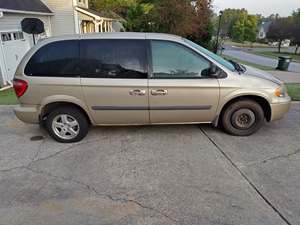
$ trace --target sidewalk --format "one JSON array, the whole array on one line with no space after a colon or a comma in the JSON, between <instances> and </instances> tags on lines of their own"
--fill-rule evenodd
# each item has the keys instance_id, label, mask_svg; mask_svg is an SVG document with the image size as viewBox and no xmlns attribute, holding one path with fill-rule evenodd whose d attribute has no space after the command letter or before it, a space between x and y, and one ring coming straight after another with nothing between
<instances>
[{"instance_id":1,"label":"sidewalk","mask_svg":"<svg viewBox=\"0 0 300 225\"><path fill-rule=\"evenodd\" d=\"M275 71L267 71L279 79L286 83L300 83L300 73L291 72L277 71L273 70Z\"/></svg>"}]
</instances>

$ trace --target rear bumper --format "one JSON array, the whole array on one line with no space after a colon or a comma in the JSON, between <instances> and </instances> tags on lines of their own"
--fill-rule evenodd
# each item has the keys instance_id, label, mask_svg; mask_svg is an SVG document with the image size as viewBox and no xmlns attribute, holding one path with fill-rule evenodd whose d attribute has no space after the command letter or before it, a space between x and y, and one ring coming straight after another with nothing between
<instances>
[{"instance_id":1,"label":"rear bumper","mask_svg":"<svg viewBox=\"0 0 300 225\"><path fill-rule=\"evenodd\" d=\"M272 111L271 117L271 121L275 121L281 119L289 110L291 106L291 101L290 99L286 99L288 100L283 102L272 104L271 105L271 113Z\"/></svg>"},{"instance_id":2,"label":"rear bumper","mask_svg":"<svg viewBox=\"0 0 300 225\"><path fill-rule=\"evenodd\" d=\"M38 124L39 122L39 107L36 105L20 105L14 108L14 110L15 114L19 120L20 120L26 123Z\"/></svg>"}]
</instances>

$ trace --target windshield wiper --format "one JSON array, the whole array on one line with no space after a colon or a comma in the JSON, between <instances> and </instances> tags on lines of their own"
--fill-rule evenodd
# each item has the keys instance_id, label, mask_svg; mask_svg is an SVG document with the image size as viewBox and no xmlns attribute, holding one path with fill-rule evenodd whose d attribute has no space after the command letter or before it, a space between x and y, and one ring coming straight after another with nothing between
<instances>
[{"instance_id":1,"label":"windshield wiper","mask_svg":"<svg viewBox=\"0 0 300 225\"><path fill-rule=\"evenodd\" d=\"M241 73L245 73L246 72L246 68L242 65L232 60L228 60L234 67L237 72Z\"/></svg>"}]
</instances>

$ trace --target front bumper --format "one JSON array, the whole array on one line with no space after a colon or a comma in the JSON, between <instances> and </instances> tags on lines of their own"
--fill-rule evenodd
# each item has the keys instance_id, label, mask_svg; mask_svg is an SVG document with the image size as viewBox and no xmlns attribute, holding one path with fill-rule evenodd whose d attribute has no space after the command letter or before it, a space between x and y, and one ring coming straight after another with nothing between
<instances>
[{"instance_id":1,"label":"front bumper","mask_svg":"<svg viewBox=\"0 0 300 225\"><path fill-rule=\"evenodd\" d=\"M26 123L38 124L39 122L39 116L40 112L39 111L39 107L36 105L20 105L14 108L15 115L16 115L18 119Z\"/></svg>"},{"instance_id":2,"label":"front bumper","mask_svg":"<svg viewBox=\"0 0 300 225\"><path fill-rule=\"evenodd\" d=\"M271 104L271 121L275 121L281 119L289 110L291 106L291 99L289 98L285 99L287 100L277 103Z\"/></svg>"}]
</instances>

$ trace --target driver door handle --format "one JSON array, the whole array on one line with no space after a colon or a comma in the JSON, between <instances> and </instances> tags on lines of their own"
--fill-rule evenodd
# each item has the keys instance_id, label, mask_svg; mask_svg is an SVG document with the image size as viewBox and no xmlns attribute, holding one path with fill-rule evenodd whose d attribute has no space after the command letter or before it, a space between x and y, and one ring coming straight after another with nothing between
<instances>
[{"instance_id":1,"label":"driver door handle","mask_svg":"<svg viewBox=\"0 0 300 225\"><path fill-rule=\"evenodd\" d=\"M168 90L164 89L160 89L156 90L151 90L151 94L154 96L164 96L168 94Z\"/></svg>"}]
</instances>

